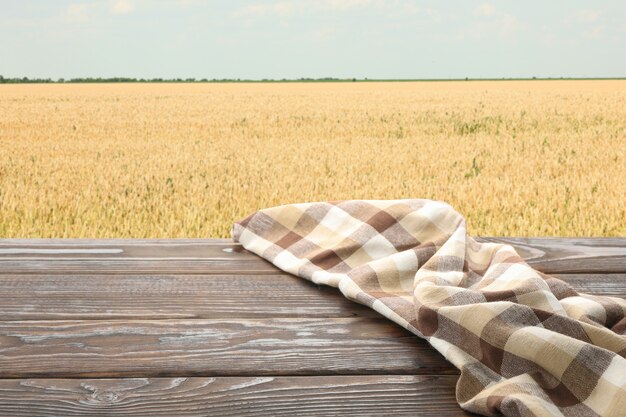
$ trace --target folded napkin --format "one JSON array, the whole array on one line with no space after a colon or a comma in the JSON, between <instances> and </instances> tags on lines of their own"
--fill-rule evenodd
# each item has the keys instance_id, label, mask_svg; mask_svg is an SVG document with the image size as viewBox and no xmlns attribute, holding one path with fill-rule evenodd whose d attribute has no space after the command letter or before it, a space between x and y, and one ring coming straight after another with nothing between
<instances>
[{"instance_id":1,"label":"folded napkin","mask_svg":"<svg viewBox=\"0 0 626 417\"><path fill-rule=\"evenodd\" d=\"M626 416L626 300L581 294L564 282L534 270L509 245L477 242L466 234L466 222L462 216L446 203L416 199L385 201L344 201L285 205L258 211L233 226L233 237L248 250L268 260L282 270L317 283L337 287L347 298L368 306L426 340L462 372L456 390L456 397L462 409L490 416Z\"/></svg>"}]
</instances>

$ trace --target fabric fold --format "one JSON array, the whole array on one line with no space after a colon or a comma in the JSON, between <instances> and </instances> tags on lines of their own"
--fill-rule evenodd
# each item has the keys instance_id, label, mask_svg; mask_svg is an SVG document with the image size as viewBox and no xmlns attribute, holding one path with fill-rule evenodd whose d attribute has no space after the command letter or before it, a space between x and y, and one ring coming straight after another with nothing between
<instances>
[{"instance_id":1,"label":"fabric fold","mask_svg":"<svg viewBox=\"0 0 626 417\"><path fill-rule=\"evenodd\" d=\"M285 271L316 283L336 287L349 299L366 305L420 337L424 338L461 372L456 391L457 400L463 409L489 416L619 416L626 410L626 301L620 298L595 296L579 293L563 281L534 270L509 245L479 242L467 235L465 219L448 204L430 200L413 199L409 200L359 200L285 205L261 210L233 225L233 238L250 251L266 259Z\"/></svg>"}]
</instances>

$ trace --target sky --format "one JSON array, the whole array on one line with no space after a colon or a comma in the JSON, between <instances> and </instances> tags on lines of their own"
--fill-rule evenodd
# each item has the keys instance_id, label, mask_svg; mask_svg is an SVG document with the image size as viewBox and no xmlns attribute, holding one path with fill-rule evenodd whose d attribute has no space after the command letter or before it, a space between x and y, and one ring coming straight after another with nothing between
<instances>
[{"instance_id":1,"label":"sky","mask_svg":"<svg viewBox=\"0 0 626 417\"><path fill-rule=\"evenodd\" d=\"M73 78L78 77L194 78L289 79L334 77L338 78L403 79L432 78L600 77L626 77L626 0L483 1L345 0L254 0L250 1L184 0L111 0L89 1L61 0L0 0L0 75L7 77Z\"/></svg>"}]
</instances>

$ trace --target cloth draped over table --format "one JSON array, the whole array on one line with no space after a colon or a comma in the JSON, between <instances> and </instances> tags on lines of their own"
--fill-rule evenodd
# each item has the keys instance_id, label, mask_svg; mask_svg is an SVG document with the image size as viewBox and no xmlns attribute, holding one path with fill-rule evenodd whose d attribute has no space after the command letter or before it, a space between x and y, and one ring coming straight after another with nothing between
<instances>
[{"instance_id":1,"label":"cloth draped over table","mask_svg":"<svg viewBox=\"0 0 626 417\"><path fill-rule=\"evenodd\" d=\"M455 397L463 409L486 415L525 416L623 416L626 412L626 301L620 298L596 296L578 293L563 281L534 270L507 244L478 242L467 235L465 219L446 203L412 198L408 200L347 201L293 204L261 210L233 225L233 238L250 251L268 260L283 270L316 283L337 287L347 298L368 306L429 342L436 349L461 371Z\"/></svg>"}]
</instances>

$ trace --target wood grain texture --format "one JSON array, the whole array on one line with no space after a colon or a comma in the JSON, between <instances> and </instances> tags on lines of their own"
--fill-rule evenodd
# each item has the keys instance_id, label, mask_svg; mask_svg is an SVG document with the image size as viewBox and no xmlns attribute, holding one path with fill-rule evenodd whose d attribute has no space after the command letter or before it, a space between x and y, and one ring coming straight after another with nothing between
<instances>
[{"instance_id":1,"label":"wood grain texture","mask_svg":"<svg viewBox=\"0 0 626 417\"><path fill-rule=\"evenodd\" d=\"M603 274L555 274L554 276L567 282L579 292L597 295L626 298L626 273L607 273Z\"/></svg>"},{"instance_id":2,"label":"wood grain texture","mask_svg":"<svg viewBox=\"0 0 626 417\"><path fill-rule=\"evenodd\" d=\"M273 275L75 275L59 274L43 275L21 274L0 274L0 316L3 320L100 319L191 319L299 317L381 317L378 313L369 308L346 299L337 289L326 286L319 286L303 279L284 273ZM626 297L626 274L570 274L555 276L568 282L580 291L594 294Z\"/></svg>"},{"instance_id":3,"label":"wood grain texture","mask_svg":"<svg viewBox=\"0 0 626 417\"><path fill-rule=\"evenodd\" d=\"M457 376L383 376L272 377L162 378L118 379L30 379L0 380L0 409L5 415L18 416L146 416L288 416L305 414L311 416L352 415L428 416L447 417L473 415L462 411L453 397Z\"/></svg>"},{"instance_id":4,"label":"wood grain texture","mask_svg":"<svg viewBox=\"0 0 626 417\"><path fill-rule=\"evenodd\" d=\"M204 274L277 273L277 268L261 258L245 250L239 245L227 240L208 239L204 240L192 239L155 240L87 239L33 239L0 239L0 271L7 273L31 273L35 272L58 273L89 273L94 272L112 274L176 273L181 274Z\"/></svg>"},{"instance_id":5,"label":"wood grain texture","mask_svg":"<svg viewBox=\"0 0 626 417\"><path fill-rule=\"evenodd\" d=\"M345 299L336 289L318 286L282 272L229 240L201 239L126 240L0 239L0 318L0 389L0 415L296 415L368 414L454 416L465 415L454 402L454 390L458 372L422 340L369 309ZM626 239L481 238L485 241L512 244L532 266L569 282L581 292L626 297ZM121 379L83 379L113 377Z\"/></svg>"},{"instance_id":6,"label":"wood grain texture","mask_svg":"<svg viewBox=\"0 0 626 417\"><path fill-rule=\"evenodd\" d=\"M83 273L138 274L163 273L190 274L275 274L278 270L267 262L227 240L174 240L143 241L107 240L53 240L47 243L43 240L1 239L0 244L0 271L7 273ZM547 273L617 273L626 272L626 238L481 238L478 240L512 244L533 267Z\"/></svg>"},{"instance_id":7,"label":"wood grain texture","mask_svg":"<svg viewBox=\"0 0 626 417\"><path fill-rule=\"evenodd\" d=\"M381 317L374 310L346 299L337 289L319 285L285 273L276 275L44 275L0 275L0 317L5 320L96 319L125 318L213 318L312 317Z\"/></svg>"},{"instance_id":8,"label":"wood grain texture","mask_svg":"<svg viewBox=\"0 0 626 417\"><path fill-rule=\"evenodd\" d=\"M92 377L223 376L264 375L405 374L459 373L423 340L386 319L379 318L291 319L185 320L35 321L0 321L0 378L31 377Z\"/></svg>"},{"instance_id":9,"label":"wood grain texture","mask_svg":"<svg viewBox=\"0 0 626 417\"><path fill-rule=\"evenodd\" d=\"M513 246L518 252L530 265L539 270L548 273L621 273L626 272L626 238L479 238L479 240L492 242L509 244Z\"/></svg>"}]
</instances>

